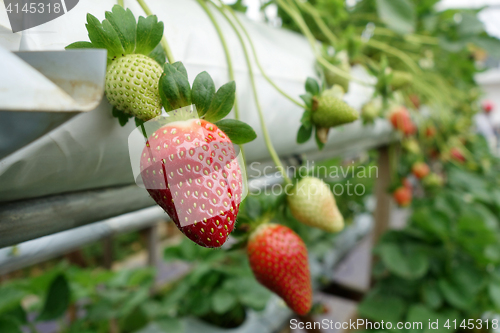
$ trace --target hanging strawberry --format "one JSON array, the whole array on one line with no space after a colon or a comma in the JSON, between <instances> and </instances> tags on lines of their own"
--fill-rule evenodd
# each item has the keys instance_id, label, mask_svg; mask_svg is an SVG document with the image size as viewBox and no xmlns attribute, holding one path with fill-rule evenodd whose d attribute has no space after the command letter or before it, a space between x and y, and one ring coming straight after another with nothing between
<instances>
[{"instance_id":1,"label":"hanging strawberry","mask_svg":"<svg viewBox=\"0 0 500 333\"><path fill-rule=\"evenodd\" d=\"M225 243L235 224L242 196L243 176L236 158L236 152L233 144L244 144L256 138L256 134L250 126L237 120L224 120L231 110L235 99L235 82L224 84L216 93L214 82L206 71L197 76L191 89L187 76L187 72L181 62L172 64L165 64L164 73L160 80L160 93L163 105L169 112L168 123L164 125L160 124L148 139L141 157L141 173L142 179L150 195L168 214L180 230L191 240L204 247L220 247ZM191 109L191 103L196 106L197 114Z\"/></svg>"},{"instance_id":2,"label":"hanging strawberry","mask_svg":"<svg viewBox=\"0 0 500 333\"><path fill-rule=\"evenodd\" d=\"M115 4L111 12L105 12L106 19L101 22L91 14L87 14L87 27L90 42L82 41L71 44L65 49L98 48L107 50L108 63L105 81L105 93L110 104L114 106L113 115L119 119L122 126L126 123L129 117L136 117L142 121L146 121L160 115L162 106L158 86L159 79L163 72L162 66L165 62L165 56L160 46L160 42L163 35L164 26L154 14L147 17L139 17L138 23L131 11Z\"/></svg>"},{"instance_id":3,"label":"hanging strawberry","mask_svg":"<svg viewBox=\"0 0 500 333\"><path fill-rule=\"evenodd\" d=\"M344 95L342 87L336 85L329 89L320 92L320 88L318 82L312 78L308 78L305 86L306 94L300 96L306 104L306 108L301 119L301 126L298 131L297 138L298 143L304 143L309 140L314 130L317 144L320 150L327 141L330 128L353 122L359 118L359 113L342 100Z\"/></svg>"}]
</instances>

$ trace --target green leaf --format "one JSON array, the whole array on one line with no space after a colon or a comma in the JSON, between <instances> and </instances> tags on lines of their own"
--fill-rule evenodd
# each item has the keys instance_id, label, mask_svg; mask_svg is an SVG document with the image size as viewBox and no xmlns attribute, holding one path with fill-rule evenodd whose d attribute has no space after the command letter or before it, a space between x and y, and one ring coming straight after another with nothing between
<instances>
[{"instance_id":1,"label":"green leaf","mask_svg":"<svg viewBox=\"0 0 500 333\"><path fill-rule=\"evenodd\" d=\"M122 127L126 125L131 117L134 117L131 115L127 114L124 112L120 110L119 110L115 107L113 107L112 112L113 117L117 118L118 119L120 124Z\"/></svg>"},{"instance_id":2,"label":"green leaf","mask_svg":"<svg viewBox=\"0 0 500 333\"><path fill-rule=\"evenodd\" d=\"M179 61L172 64L172 66L178 70L180 72L187 78L188 78L187 70L186 69L182 62Z\"/></svg>"},{"instance_id":3,"label":"green leaf","mask_svg":"<svg viewBox=\"0 0 500 333\"><path fill-rule=\"evenodd\" d=\"M71 293L68 282L64 274L59 274L52 282L49 288L43 309L40 315L38 316L37 321L46 321L56 319L62 316L66 311L70 303Z\"/></svg>"},{"instance_id":4,"label":"green leaf","mask_svg":"<svg viewBox=\"0 0 500 333\"><path fill-rule=\"evenodd\" d=\"M7 311L9 311L13 308L20 304L21 300L26 296L26 292L20 290L13 287L4 287L0 289L0 313Z\"/></svg>"},{"instance_id":5,"label":"green leaf","mask_svg":"<svg viewBox=\"0 0 500 333\"><path fill-rule=\"evenodd\" d=\"M500 309L500 284L497 282L493 282L493 281L489 283L488 288L488 294L492 302L495 306L497 310Z\"/></svg>"},{"instance_id":6,"label":"green leaf","mask_svg":"<svg viewBox=\"0 0 500 333\"><path fill-rule=\"evenodd\" d=\"M107 57L110 59L120 56L124 55L124 50L117 33L112 26L109 21L105 20L101 24L97 18L90 14L87 14L87 23L86 25L88 32L89 37L92 43L97 48L102 48L107 49L108 52Z\"/></svg>"},{"instance_id":7,"label":"green leaf","mask_svg":"<svg viewBox=\"0 0 500 333\"><path fill-rule=\"evenodd\" d=\"M301 125L297 134L297 140L296 138L297 143L301 144L307 142L310 138L312 136L313 128L311 125L309 128L307 128L303 125Z\"/></svg>"},{"instance_id":8,"label":"green leaf","mask_svg":"<svg viewBox=\"0 0 500 333\"><path fill-rule=\"evenodd\" d=\"M136 26L137 26L135 18L131 10L129 9L125 10L122 6L118 5L114 5L111 12L107 11L105 14L106 19L107 19L116 32L119 38L124 50L125 54L130 54L134 53L136 46Z\"/></svg>"},{"instance_id":9,"label":"green leaf","mask_svg":"<svg viewBox=\"0 0 500 333\"><path fill-rule=\"evenodd\" d=\"M422 288L422 295L423 300L428 307L434 309L435 309L439 308L442 304L442 297L438 287L436 283L426 283Z\"/></svg>"},{"instance_id":10,"label":"green leaf","mask_svg":"<svg viewBox=\"0 0 500 333\"><path fill-rule=\"evenodd\" d=\"M160 42L163 36L164 28L163 22L158 22L156 15L151 15L146 18L142 17L143 16L139 17L137 26L136 45L135 53L147 55L151 53L156 47Z\"/></svg>"},{"instance_id":11,"label":"green leaf","mask_svg":"<svg viewBox=\"0 0 500 333\"><path fill-rule=\"evenodd\" d=\"M214 123L226 117L231 111L233 107L235 99L236 85L234 81L230 81L232 82L227 83L219 88L214 97L210 106L210 107L205 115L205 119L210 122Z\"/></svg>"},{"instance_id":12,"label":"green leaf","mask_svg":"<svg viewBox=\"0 0 500 333\"><path fill-rule=\"evenodd\" d=\"M478 19L477 15L472 13L463 12L459 14L463 17L457 27L457 32L462 36L478 35L484 32L484 26L482 22Z\"/></svg>"},{"instance_id":13,"label":"green leaf","mask_svg":"<svg viewBox=\"0 0 500 333\"><path fill-rule=\"evenodd\" d=\"M414 4L408 0L376 0L378 15L387 26L389 28L399 34L408 34L415 31L416 20L416 16Z\"/></svg>"},{"instance_id":14,"label":"green leaf","mask_svg":"<svg viewBox=\"0 0 500 333\"><path fill-rule=\"evenodd\" d=\"M163 67L163 66L166 62L166 55L164 50L160 43L155 48L148 56L150 57Z\"/></svg>"},{"instance_id":15,"label":"green leaf","mask_svg":"<svg viewBox=\"0 0 500 333\"><path fill-rule=\"evenodd\" d=\"M64 49L91 49L96 48L96 46L90 42L84 41L80 41L71 44L65 47L67 48Z\"/></svg>"},{"instance_id":16,"label":"green leaf","mask_svg":"<svg viewBox=\"0 0 500 333\"><path fill-rule=\"evenodd\" d=\"M311 116L312 114L310 110L305 110L302 116L300 121L303 126L307 128L311 128L312 127L312 123Z\"/></svg>"},{"instance_id":17,"label":"green leaf","mask_svg":"<svg viewBox=\"0 0 500 333\"><path fill-rule=\"evenodd\" d=\"M406 244L386 243L381 243L377 250L383 262L391 272L401 277L408 279L416 279L422 277L427 271L429 267L429 263L428 258L425 253L421 252L417 247Z\"/></svg>"},{"instance_id":18,"label":"green leaf","mask_svg":"<svg viewBox=\"0 0 500 333\"><path fill-rule=\"evenodd\" d=\"M183 107L191 105L191 88L188 80L183 71L168 63L164 64L164 73L160 79L159 84L159 90L163 105L166 110L169 111L175 110Z\"/></svg>"},{"instance_id":19,"label":"green leaf","mask_svg":"<svg viewBox=\"0 0 500 333\"><path fill-rule=\"evenodd\" d=\"M403 299L401 298L381 293L378 289L374 289L365 297L358 307L358 311L361 316L372 320L379 321L383 320L392 322L400 320L406 311L406 305Z\"/></svg>"},{"instance_id":20,"label":"green leaf","mask_svg":"<svg viewBox=\"0 0 500 333\"><path fill-rule=\"evenodd\" d=\"M231 140L233 144L241 145L252 141L256 139L257 135L251 126L245 123L238 120L230 119L225 119L219 121L215 123Z\"/></svg>"},{"instance_id":21,"label":"green leaf","mask_svg":"<svg viewBox=\"0 0 500 333\"><path fill-rule=\"evenodd\" d=\"M234 295L228 291L221 289L219 289L213 293L212 298L211 296L212 305L214 312L218 314L223 314L227 312L234 307L236 303L236 299Z\"/></svg>"},{"instance_id":22,"label":"green leaf","mask_svg":"<svg viewBox=\"0 0 500 333\"><path fill-rule=\"evenodd\" d=\"M298 96L303 100L306 105L308 109L310 109L312 108L312 104L313 96L311 93L308 93Z\"/></svg>"},{"instance_id":23,"label":"green leaf","mask_svg":"<svg viewBox=\"0 0 500 333\"><path fill-rule=\"evenodd\" d=\"M0 332L5 333L21 333L23 332L18 322L14 319L9 317L5 317L1 316L0 319Z\"/></svg>"},{"instance_id":24,"label":"green leaf","mask_svg":"<svg viewBox=\"0 0 500 333\"><path fill-rule=\"evenodd\" d=\"M322 142L321 141L318 136L318 129L316 126L315 131L315 140L319 150L322 150L323 149L325 144Z\"/></svg>"},{"instance_id":25,"label":"green leaf","mask_svg":"<svg viewBox=\"0 0 500 333\"><path fill-rule=\"evenodd\" d=\"M196 106L199 118L205 115L209 109L215 94L215 85L210 75L206 72L201 72L195 79L193 83L192 92L192 101Z\"/></svg>"},{"instance_id":26,"label":"green leaf","mask_svg":"<svg viewBox=\"0 0 500 333\"><path fill-rule=\"evenodd\" d=\"M308 77L305 84L305 91L313 95L318 95L320 91L320 87L318 83L314 78Z\"/></svg>"},{"instance_id":27,"label":"green leaf","mask_svg":"<svg viewBox=\"0 0 500 333\"><path fill-rule=\"evenodd\" d=\"M458 287L453 283L446 279L443 278L438 281L439 288L445 299L449 304L459 309L464 310L468 310L472 303L472 299L466 296L462 289Z\"/></svg>"}]
</instances>

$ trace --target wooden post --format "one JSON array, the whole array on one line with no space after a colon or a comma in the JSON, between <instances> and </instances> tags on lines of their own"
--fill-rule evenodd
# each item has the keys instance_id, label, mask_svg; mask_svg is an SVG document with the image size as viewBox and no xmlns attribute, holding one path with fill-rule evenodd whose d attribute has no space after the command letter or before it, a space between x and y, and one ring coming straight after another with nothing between
<instances>
[{"instance_id":1,"label":"wooden post","mask_svg":"<svg viewBox=\"0 0 500 333\"><path fill-rule=\"evenodd\" d=\"M379 148L378 171L378 178L375 185L376 206L374 214L375 225L373 235L373 245L377 244L382 234L388 229L389 225L391 201L391 196L387 191L391 181L391 176L389 152L389 146L384 146Z\"/></svg>"},{"instance_id":2,"label":"wooden post","mask_svg":"<svg viewBox=\"0 0 500 333\"><path fill-rule=\"evenodd\" d=\"M103 253L103 264L106 269L111 269L112 267L114 255L113 254L113 236L111 235L102 239Z\"/></svg>"},{"instance_id":3,"label":"wooden post","mask_svg":"<svg viewBox=\"0 0 500 333\"><path fill-rule=\"evenodd\" d=\"M158 225L156 224L147 228L142 231L144 236L146 240L146 245L148 254L147 263L148 265L156 268L159 262L158 245L159 236L158 238Z\"/></svg>"}]
</instances>

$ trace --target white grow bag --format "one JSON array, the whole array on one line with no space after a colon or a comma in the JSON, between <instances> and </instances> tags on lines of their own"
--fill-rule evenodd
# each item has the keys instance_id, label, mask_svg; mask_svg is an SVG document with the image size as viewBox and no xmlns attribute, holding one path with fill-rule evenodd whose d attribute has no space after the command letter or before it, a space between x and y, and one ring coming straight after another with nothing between
<instances>
[{"instance_id":1,"label":"white grow bag","mask_svg":"<svg viewBox=\"0 0 500 333\"><path fill-rule=\"evenodd\" d=\"M0 202L92 188L134 183L128 155L127 138L134 126L131 120L123 129L111 115L111 107L104 98L94 110L78 114L55 129L0 160ZM165 35L171 46L175 59L183 62L187 69L191 83L199 72L208 71L218 87L229 80L225 56L218 36L208 17L195 0L148 0L151 9L165 24ZM251 22L242 17L243 22L251 35L261 62L267 73L281 88L296 97L304 93L304 82L308 76L315 76L314 66L315 60L306 39L295 33L270 27L264 24ZM88 11L101 20L106 12L117 2L109 0L85 0L60 18L21 33L0 34L0 45L12 51L32 51L63 50L65 46L75 41L88 40L85 24ZM317 149L314 140L299 146L295 141L302 110L275 91L261 76L256 66L254 66L259 95L273 143L280 155L295 154ZM235 34L223 17L214 11L228 42L234 65L237 85L237 94L242 120L250 124L257 132L259 138L245 147L249 162L268 158L255 107L247 69L242 49ZM391 131L387 123L382 121L373 126L364 127L358 122L330 132L330 141L326 147L341 150L351 146L371 146L388 141ZM350 92L345 99L353 106L359 109L363 103L369 99L374 90L351 83ZM135 0L126 0L124 5L133 11L136 17L145 14ZM3 7L0 3L0 29L6 30L9 25ZM361 68L353 70L353 75L366 79L368 74ZM14 142L18 139L14 134L1 139ZM0 99L0 110L6 109ZM51 113L55 118L58 113Z\"/></svg>"}]
</instances>

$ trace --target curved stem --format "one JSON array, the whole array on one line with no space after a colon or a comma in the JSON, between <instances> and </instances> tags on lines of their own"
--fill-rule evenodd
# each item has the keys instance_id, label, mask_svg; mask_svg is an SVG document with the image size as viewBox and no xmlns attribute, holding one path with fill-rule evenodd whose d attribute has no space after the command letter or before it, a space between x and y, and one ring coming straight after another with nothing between
<instances>
[{"instance_id":1,"label":"curved stem","mask_svg":"<svg viewBox=\"0 0 500 333\"><path fill-rule=\"evenodd\" d=\"M226 58L228 68L229 78L231 81L235 81L234 71L233 67L230 53L225 38L219 25L217 21L212 13L204 1L205 0L197 0L197 1L206 13L210 19L216 30L224 50ZM239 120L240 118L239 109L238 105L237 98L235 98L234 107L235 119ZM243 145L239 145L243 159L244 163L246 160L246 158Z\"/></svg>"},{"instance_id":2,"label":"curved stem","mask_svg":"<svg viewBox=\"0 0 500 333\"><path fill-rule=\"evenodd\" d=\"M404 52L385 43L371 39L366 42L366 44L374 48L376 48L382 51L392 55L398 58L402 61L415 73L421 73L420 69L414 61Z\"/></svg>"},{"instance_id":3,"label":"curved stem","mask_svg":"<svg viewBox=\"0 0 500 333\"><path fill-rule=\"evenodd\" d=\"M305 105L292 97L284 91L267 75L262 66L258 58L255 47L251 38L248 32L231 7L224 5L221 1L221 5L230 12L232 16L244 34L249 43L254 59L262 75L266 80L270 84L281 94L295 104L300 107L305 109L306 107ZM218 6L217 9L221 10Z\"/></svg>"},{"instance_id":4,"label":"curved stem","mask_svg":"<svg viewBox=\"0 0 500 333\"><path fill-rule=\"evenodd\" d=\"M353 77L349 74L341 69L333 65L324 58L321 54L317 47L317 41L300 14L300 13L293 8L283 0L275 0L281 8L287 12L299 27L302 32L307 38L315 56L317 61L335 74L341 77L358 83L365 86L371 86L371 85L361 80L357 79Z\"/></svg>"},{"instance_id":5,"label":"curved stem","mask_svg":"<svg viewBox=\"0 0 500 333\"><path fill-rule=\"evenodd\" d=\"M303 2L296 0L295 1L301 8L309 13L313 18L318 27L325 36L329 41L332 46L336 45L338 41L336 36L335 35L326 24L322 18L320 13L308 2Z\"/></svg>"},{"instance_id":6,"label":"curved stem","mask_svg":"<svg viewBox=\"0 0 500 333\"><path fill-rule=\"evenodd\" d=\"M167 59L169 63L174 63L175 61L171 50L165 35L163 35L161 42L161 44L165 52ZM147 4L146 4L145 0L137 0L137 1L146 14L146 15L151 16L149 15L154 15Z\"/></svg>"},{"instance_id":7,"label":"curved stem","mask_svg":"<svg viewBox=\"0 0 500 333\"><path fill-rule=\"evenodd\" d=\"M277 154L272 144L267 127L265 121L262 109L260 103L256 86L255 79L252 68L250 57L245 44L244 40L242 36L237 28L224 11L220 9L220 11L232 27L234 30L242 46L244 52L245 58L247 64L253 93L256 107L258 112L260 122L262 131L264 136L265 143L271 157L276 166L282 174L284 178L286 183L291 183L291 179L287 176L286 171Z\"/></svg>"}]
</instances>

